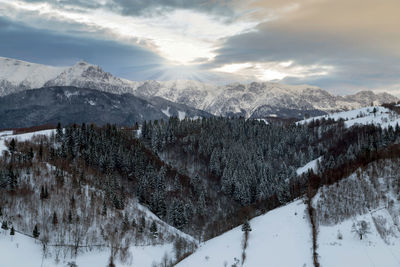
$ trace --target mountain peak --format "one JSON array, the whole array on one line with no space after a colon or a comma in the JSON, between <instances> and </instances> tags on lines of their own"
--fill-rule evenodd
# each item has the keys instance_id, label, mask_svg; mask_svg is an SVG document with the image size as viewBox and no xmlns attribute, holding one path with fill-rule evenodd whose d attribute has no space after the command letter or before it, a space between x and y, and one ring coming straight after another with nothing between
<instances>
[{"instance_id":1,"label":"mountain peak","mask_svg":"<svg viewBox=\"0 0 400 267\"><path fill-rule=\"evenodd\" d=\"M84 60L80 60L74 64L76 65L74 66L85 66L90 64L86 61Z\"/></svg>"}]
</instances>

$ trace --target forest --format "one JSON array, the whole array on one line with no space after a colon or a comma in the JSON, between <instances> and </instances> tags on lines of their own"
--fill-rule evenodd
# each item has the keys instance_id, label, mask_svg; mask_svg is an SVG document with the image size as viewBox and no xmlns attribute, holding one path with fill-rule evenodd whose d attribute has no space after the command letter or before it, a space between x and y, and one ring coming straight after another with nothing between
<instances>
[{"instance_id":1,"label":"forest","mask_svg":"<svg viewBox=\"0 0 400 267\"><path fill-rule=\"evenodd\" d=\"M64 244L70 247L69 253L78 253L79 249L105 245L112 248L111 257L124 257L124 250L131 244L154 244L173 241L176 249L175 260L179 260L196 248L196 241L182 238L183 233L171 232L166 223L192 236L198 241L207 240L245 222L253 217L305 195L314 195L319 188L339 181L361 166L365 166L375 160L399 157L400 127L355 126L347 128L342 121L319 120L303 125L277 120L269 125L262 121L219 117L180 120L173 117L166 121L146 121L139 127L126 128L109 125L101 127L94 125L58 125L54 135L38 137L30 141L19 142L14 139L7 143L8 150L0 157L0 219L22 233L31 234L36 228L42 244ZM317 158L321 158L316 172L309 172L298 176L296 169ZM146 213L136 207L138 202L157 215L159 219L145 217ZM324 217L318 217L318 222L329 223ZM324 214L319 208L318 214Z\"/></svg>"}]
</instances>

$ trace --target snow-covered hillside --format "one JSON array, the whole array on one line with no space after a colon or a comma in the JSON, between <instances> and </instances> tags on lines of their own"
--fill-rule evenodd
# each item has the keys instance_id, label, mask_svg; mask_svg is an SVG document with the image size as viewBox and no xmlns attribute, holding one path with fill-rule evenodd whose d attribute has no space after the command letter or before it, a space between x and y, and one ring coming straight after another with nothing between
<instances>
[{"instance_id":1,"label":"snow-covered hillside","mask_svg":"<svg viewBox=\"0 0 400 267\"><path fill-rule=\"evenodd\" d=\"M327 119L332 119L336 121L343 119L346 126L350 127L357 124L364 125L372 124L375 125L379 125L384 128L387 128L390 124L393 128L398 124L400 124L400 115L393 111L387 108L379 106L369 106L367 107L361 108L348 111L334 113L327 115L322 116L314 117L297 122L299 124L303 124L311 122L316 120Z\"/></svg>"},{"instance_id":2,"label":"snow-covered hillside","mask_svg":"<svg viewBox=\"0 0 400 267\"><path fill-rule=\"evenodd\" d=\"M322 267L381 266L400 266L400 230L398 226L400 222L400 202L398 196L400 192L399 159L382 160L371 163L363 170L358 170L348 177L333 185L322 187L312 201L316 213L317 231L317 246L318 260ZM250 220L251 230L246 251L246 258L243 266L313 266L311 252L312 246L311 225L306 210L306 206L301 199ZM238 227L202 244L196 252L177 265L181 267L202 266L231 266L236 263L240 267L244 232ZM314 167L316 159L300 169L300 171ZM365 232L361 230L362 221L365 226Z\"/></svg>"},{"instance_id":3,"label":"snow-covered hillside","mask_svg":"<svg viewBox=\"0 0 400 267\"><path fill-rule=\"evenodd\" d=\"M7 148L5 142L14 139L19 142L23 142L29 140L30 140L36 136L50 136L55 133L55 129L51 129L47 130L44 130L27 133L21 134L13 134L13 131L0 131L0 157L3 153L3 151L7 150Z\"/></svg>"},{"instance_id":4,"label":"snow-covered hillside","mask_svg":"<svg viewBox=\"0 0 400 267\"><path fill-rule=\"evenodd\" d=\"M309 162L303 166L301 167L296 170L297 175L301 175L308 172L310 170L316 172L318 164L318 162L322 160L322 157L320 157L316 159Z\"/></svg>"},{"instance_id":5,"label":"snow-covered hillside","mask_svg":"<svg viewBox=\"0 0 400 267\"><path fill-rule=\"evenodd\" d=\"M104 249L100 250L96 249L80 254L76 257L70 254L56 262L53 256L47 257L43 257L42 244L33 238L17 233L13 236L10 236L9 230L0 229L0 249L2 252L1 266L12 267L32 266L33 267L55 267L68 266L68 263L74 263L80 267L105 266L109 263L110 252ZM115 261L114 263L116 267L132 266L137 267L150 267L154 264L162 263L164 255L173 255L173 244L162 244L164 245L144 246L132 246L129 248L130 258L126 263L122 263L119 261Z\"/></svg>"},{"instance_id":6,"label":"snow-covered hillside","mask_svg":"<svg viewBox=\"0 0 400 267\"><path fill-rule=\"evenodd\" d=\"M95 178L90 173L86 174L87 181L83 181L83 175L77 183L75 175L61 170L47 162L32 160L33 171L18 167L18 185L25 190L22 194L17 193L11 198L4 190L0 196L0 223L8 225L8 229L0 229L0 249L3 257L0 261L0 266L14 267L29 266L65 266L74 261L79 266L106 266L112 256L116 266L132 266L149 267L162 262L170 264L183 254L194 249L197 243L194 238L173 227L162 220L132 196L125 196L124 207L123 211L105 206L105 191L88 182ZM19 143L27 141L31 141L30 145L37 145L47 143L57 146L54 135L55 130L51 129L21 134L15 134L11 131L0 131L0 156L7 148L5 142L15 139ZM36 239L31 238L34 224L39 225L40 237ZM10 235L11 225L17 232L15 236ZM19 155L23 153L17 151L14 155ZM43 196L44 188L46 193L47 197ZM179 242L179 250L175 247Z\"/></svg>"},{"instance_id":7,"label":"snow-covered hillside","mask_svg":"<svg viewBox=\"0 0 400 267\"><path fill-rule=\"evenodd\" d=\"M400 233L387 210L378 210L363 215L359 215L333 226L327 226L323 225L319 227L318 240L318 251L320 263L322 267L351 266L355 266L372 267L376 266L395 267L400 266ZM370 227L370 232L361 241L358 237L352 230L352 225L359 221L365 221ZM375 224L375 220L380 220L385 222L385 228L392 231L394 236L390 238L390 243L386 243L382 238Z\"/></svg>"},{"instance_id":8,"label":"snow-covered hillside","mask_svg":"<svg viewBox=\"0 0 400 267\"><path fill-rule=\"evenodd\" d=\"M56 67L32 63L19 60L0 57L0 96L5 95L16 92L22 90L42 87L46 82L56 77L63 71L68 67Z\"/></svg>"},{"instance_id":9,"label":"snow-covered hillside","mask_svg":"<svg viewBox=\"0 0 400 267\"><path fill-rule=\"evenodd\" d=\"M383 160L369 164L364 170L358 170L347 178L340 181L335 185L322 187L312 201L316 211L318 225L318 251L320 264L325 267L346 266L382 266L389 267L400 266L400 230L398 226L400 222L399 202L400 180L398 169L399 159ZM356 226L359 222L364 222L365 227L363 232Z\"/></svg>"},{"instance_id":10,"label":"snow-covered hillside","mask_svg":"<svg viewBox=\"0 0 400 267\"><path fill-rule=\"evenodd\" d=\"M253 267L266 266L282 267L291 266L313 266L311 249L312 243L311 229L309 225L309 220L306 213L306 206L302 200L297 200L283 207L278 208L255 218L250 221L250 225L252 229L250 233L246 250L246 258L243 266ZM176 266L181 267L199 267L208 266L212 267L227 266L231 266L237 262L239 267L242 259L242 245L244 234L241 230L241 226L236 228L210 240L201 245L196 252L185 259Z\"/></svg>"}]
</instances>

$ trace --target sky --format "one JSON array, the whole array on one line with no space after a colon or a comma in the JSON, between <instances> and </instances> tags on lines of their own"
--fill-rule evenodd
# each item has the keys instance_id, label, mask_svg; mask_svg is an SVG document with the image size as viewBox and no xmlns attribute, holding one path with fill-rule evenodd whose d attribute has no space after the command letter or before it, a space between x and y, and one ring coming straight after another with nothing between
<instances>
[{"instance_id":1,"label":"sky","mask_svg":"<svg viewBox=\"0 0 400 267\"><path fill-rule=\"evenodd\" d=\"M133 80L157 79L161 80L182 79L194 79L212 83L247 82L255 80L277 82L287 84L309 84L319 86L337 94L345 94L363 90L387 91L400 96L400 15L400 0L394 0L240 0L27 0L0 0L0 56L56 66L69 66L82 59L99 66L117 76Z\"/></svg>"}]
</instances>

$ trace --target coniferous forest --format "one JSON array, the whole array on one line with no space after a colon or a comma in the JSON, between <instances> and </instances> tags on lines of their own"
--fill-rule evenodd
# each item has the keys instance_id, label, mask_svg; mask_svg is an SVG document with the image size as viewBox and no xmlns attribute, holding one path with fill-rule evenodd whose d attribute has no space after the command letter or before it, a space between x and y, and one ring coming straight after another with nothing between
<instances>
[{"instance_id":1,"label":"coniferous forest","mask_svg":"<svg viewBox=\"0 0 400 267\"><path fill-rule=\"evenodd\" d=\"M253 217L305 195L311 196L322 186L337 182L357 169L375 160L399 156L400 127L354 126L347 129L342 121L319 120L304 125L277 121L269 124L256 120L247 120L240 118L209 118L180 120L172 117L166 121L146 121L140 127L124 128L111 125L100 127L93 125L58 125L56 132L48 137L43 136L26 142L11 140L0 162L0 182L2 194L0 200L2 222L12 224L16 231L32 235L45 244L62 244L70 246L71 253L77 253L83 247L90 248L105 244L112 248L112 257L123 257L128 244L174 242L177 249L176 259L182 258L196 247L195 241L190 242L167 230L165 222L201 241L209 239L245 222ZM296 169L317 158L321 159L316 173L310 171L298 176ZM135 201L145 206L161 219L147 218L143 212L134 208Z\"/></svg>"}]
</instances>

